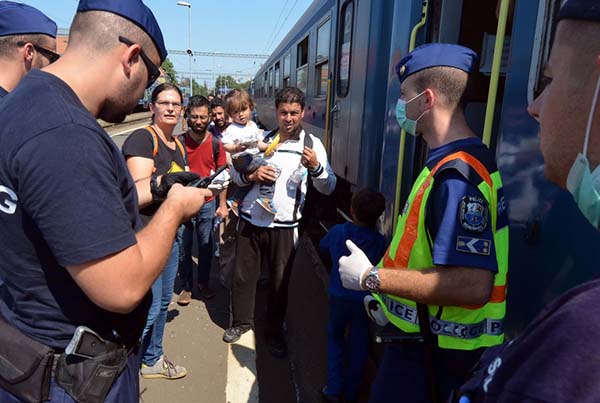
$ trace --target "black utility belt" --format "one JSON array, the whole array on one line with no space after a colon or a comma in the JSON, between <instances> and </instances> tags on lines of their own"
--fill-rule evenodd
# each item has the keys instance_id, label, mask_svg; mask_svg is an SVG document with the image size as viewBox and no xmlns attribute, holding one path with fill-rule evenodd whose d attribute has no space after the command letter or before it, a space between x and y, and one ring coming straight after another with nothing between
<instances>
[{"instance_id":1,"label":"black utility belt","mask_svg":"<svg viewBox=\"0 0 600 403\"><path fill-rule=\"evenodd\" d=\"M71 342L63 354L58 354L51 348L30 338L10 324L0 314L0 387L27 403L38 403L49 399L50 379L53 378L75 401L83 403L102 403L115 380L125 367L130 350L113 342L103 339L93 331L82 326L78 327Z\"/></svg>"}]
</instances>

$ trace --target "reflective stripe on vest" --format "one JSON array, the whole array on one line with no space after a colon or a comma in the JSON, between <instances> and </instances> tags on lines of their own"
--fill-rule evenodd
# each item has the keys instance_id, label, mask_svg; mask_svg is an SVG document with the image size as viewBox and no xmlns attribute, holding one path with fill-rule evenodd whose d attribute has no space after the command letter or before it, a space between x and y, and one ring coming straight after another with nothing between
<instances>
[{"instance_id":1,"label":"reflective stripe on vest","mask_svg":"<svg viewBox=\"0 0 600 403\"><path fill-rule=\"evenodd\" d=\"M475 339L485 334L489 335L498 336L503 334L503 320L498 320L486 318L477 323L467 324L463 324L439 319L429 314L430 327L433 334L454 337L459 337L465 339ZM411 322L415 325L419 325L417 309L413 307L406 305L386 295L381 296L389 313L405 321Z\"/></svg>"},{"instance_id":2,"label":"reflective stripe on vest","mask_svg":"<svg viewBox=\"0 0 600 403\"><path fill-rule=\"evenodd\" d=\"M484 165L469 153L458 152L444 157L431 171L425 167L415 182L407 203L408 208L399 219L394 238L379 267L418 270L433 267L430 242L425 225L425 207L435 179L435 175L441 167L452 161L459 160L466 164L478 174L482 183L475 184L488 203L491 218L490 223L494 237L498 272L494 278L494 286L490 300L483 306L450 306L440 307L428 304L429 317L435 320L438 330L434 331L432 324L432 331L438 335L439 347L468 350L499 344L504 340L502 330L505 311L506 279L508 260L508 227L497 230L497 191L503 186L498 171L490 175ZM411 333L419 332L416 310L416 304L412 301L390 295L382 295L374 294L375 298L380 301L389 320L403 331Z\"/></svg>"}]
</instances>

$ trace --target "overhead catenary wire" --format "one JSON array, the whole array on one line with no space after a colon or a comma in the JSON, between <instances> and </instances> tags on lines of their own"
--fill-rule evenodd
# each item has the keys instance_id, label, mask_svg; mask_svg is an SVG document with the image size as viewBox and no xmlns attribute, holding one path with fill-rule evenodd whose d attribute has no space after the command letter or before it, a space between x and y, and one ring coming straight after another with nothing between
<instances>
[{"instance_id":1,"label":"overhead catenary wire","mask_svg":"<svg viewBox=\"0 0 600 403\"><path fill-rule=\"evenodd\" d=\"M271 33L267 38L266 45L264 48L263 53L267 52L269 47L273 40L273 38L277 29L277 24L274 24L273 29ZM283 6L279 15L275 21L281 21L281 19L286 8L290 1L291 0L286 0L286 1Z\"/></svg>"},{"instance_id":2,"label":"overhead catenary wire","mask_svg":"<svg viewBox=\"0 0 600 403\"><path fill-rule=\"evenodd\" d=\"M288 13L288 14L279 28L279 29L271 41L271 42L267 48L267 53L270 48L275 40L278 36L281 31L281 30L285 25L291 14L298 2L298 0L295 0L294 5L293 3L292 7Z\"/></svg>"}]
</instances>

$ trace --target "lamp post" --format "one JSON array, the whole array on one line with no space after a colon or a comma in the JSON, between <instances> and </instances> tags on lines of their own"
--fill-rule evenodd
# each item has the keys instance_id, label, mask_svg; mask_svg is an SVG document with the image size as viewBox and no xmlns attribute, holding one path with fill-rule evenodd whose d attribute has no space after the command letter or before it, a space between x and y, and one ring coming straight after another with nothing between
<instances>
[{"instance_id":1,"label":"lamp post","mask_svg":"<svg viewBox=\"0 0 600 403\"><path fill-rule=\"evenodd\" d=\"M187 52L189 57L189 78L190 96L193 96L192 72L192 62L193 52L191 46L191 3L183 1L177 1L177 5L189 8L188 9L188 48Z\"/></svg>"}]
</instances>

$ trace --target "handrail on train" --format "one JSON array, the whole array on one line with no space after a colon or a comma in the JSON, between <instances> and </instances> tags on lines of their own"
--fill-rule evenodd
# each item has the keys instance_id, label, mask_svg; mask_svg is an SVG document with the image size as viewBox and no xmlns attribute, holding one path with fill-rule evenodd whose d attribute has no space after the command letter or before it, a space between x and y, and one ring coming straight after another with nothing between
<instances>
[{"instance_id":1,"label":"handrail on train","mask_svg":"<svg viewBox=\"0 0 600 403\"><path fill-rule=\"evenodd\" d=\"M324 139L326 152L329 152L329 128L330 116L331 110L330 112L331 90L331 84L332 82L331 77L331 73L329 73L327 83L327 94L326 98L325 109L327 112L325 115L325 137Z\"/></svg>"},{"instance_id":2,"label":"handrail on train","mask_svg":"<svg viewBox=\"0 0 600 403\"><path fill-rule=\"evenodd\" d=\"M396 190L394 203L393 220L393 230L396 227L399 213L399 206L400 202L403 168L405 149L406 132L403 129L401 132L398 159L398 163L396 183ZM421 19L414 27L411 34L409 45L409 52L414 50L416 42L416 36L419 29L425 25L427 19L428 7L428 0L424 0L422 6L422 15Z\"/></svg>"},{"instance_id":3,"label":"handrail on train","mask_svg":"<svg viewBox=\"0 0 600 403\"><path fill-rule=\"evenodd\" d=\"M483 141L489 148L490 144L497 96L497 92L500 74L502 57L503 53L506 29L509 10L509 6L510 0L502 0L501 4L496 37L490 82L483 135Z\"/></svg>"}]
</instances>

